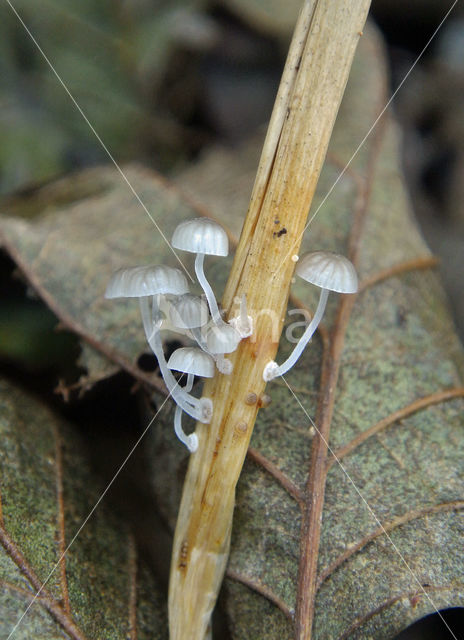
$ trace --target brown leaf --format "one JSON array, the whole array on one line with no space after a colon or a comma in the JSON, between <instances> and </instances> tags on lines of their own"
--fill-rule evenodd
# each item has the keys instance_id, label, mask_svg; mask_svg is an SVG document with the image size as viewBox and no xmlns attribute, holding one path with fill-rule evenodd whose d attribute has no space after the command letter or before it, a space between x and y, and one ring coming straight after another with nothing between
<instances>
[{"instance_id":1,"label":"brown leaf","mask_svg":"<svg viewBox=\"0 0 464 640\"><path fill-rule=\"evenodd\" d=\"M125 525L98 502L102 494L89 469L79 439L70 427L33 398L3 380L0 384L2 463L0 509L0 635L5 638L13 635L25 638L72 638L76 640L95 638L166 638L166 615L163 595L147 569L137 561L135 544Z\"/></svg>"},{"instance_id":2,"label":"brown leaf","mask_svg":"<svg viewBox=\"0 0 464 640\"><path fill-rule=\"evenodd\" d=\"M349 297L340 302L333 295L325 322L332 332L315 338L298 365L286 378L289 386L278 380L267 388L272 397L272 407L260 413L252 439L253 451L238 484L231 557L223 600L236 638L294 638L292 616L297 595L301 540L300 504L305 488L315 427L331 426L330 446L335 452L375 426L373 435L356 445L341 462L348 476L329 454L330 469L327 478L319 558L314 637L324 639L351 637L389 638L426 613L462 603L459 552L462 541L459 512L464 507L462 477L458 476L463 447L462 422L462 351L447 313L445 299L433 270L435 263L410 217L399 166L398 133L390 116L380 123L326 201L326 194L385 104L385 75L381 46L371 31L360 46L340 113L313 212L323 203L309 229L304 248L350 251L358 261L362 286L352 310ZM245 209L254 176L258 151L254 141L237 153L214 149L197 165L178 177L177 182L199 205L207 205L215 216L224 221ZM317 294L298 278L292 290L314 310ZM175 464L170 456L168 466L154 469L156 486L163 487ZM292 347L282 339L280 362ZM173 523L176 505L163 503ZM308 503L314 490L322 490L310 482L307 487ZM153 437L161 440L166 447L166 436L159 432ZM333 407L333 414L326 411L323 402ZM234 181L243 187L233 194Z\"/></svg>"},{"instance_id":3,"label":"brown leaf","mask_svg":"<svg viewBox=\"0 0 464 640\"><path fill-rule=\"evenodd\" d=\"M238 487L229 578L223 597L233 639L293 638L291 616L297 596L300 555L308 535L321 537L317 566L319 585L315 600L314 638L388 638L417 618L440 607L462 605L462 565L459 556L463 541L459 523L463 486L459 472L463 449L461 392L463 359L429 252L411 218L399 166L398 135L394 121L386 114L368 137L346 171L342 171L386 103L386 78L382 48L372 31L362 39L333 137L329 157L319 185L303 250L326 249L350 254L357 262L361 281L370 283L354 298L331 296L324 322L330 333L321 333L284 381L274 381L268 388L273 404L260 412L251 444L260 454L247 463ZM145 348L136 304L101 299L108 277L117 267L161 261L175 266L177 261L125 184L111 169L88 171L50 187L66 191L68 184L96 180L105 186L100 193L43 214L31 224L12 218L2 221L3 243L42 297L69 328L84 337L97 351L148 383L150 379L136 368L136 358ZM161 507L171 524L174 520L186 456L172 434L171 413L165 410L153 435L154 482ZM250 149L205 160L203 182L209 184L207 197L190 186L195 201L208 203L211 213L237 234L239 210L245 211L248 196L243 185L230 207L222 195L222 176L243 175ZM168 239L178 222L198 214L174 188L147 171L129 167L127 176ZM334 463L327 472L323 439L316 435L312 423L330 437L330 447L337 451L373 425L423 399L422 409L390 422L343 458L343 468ZM229 260L210 260L206 267L217 292L223 291ZM307 519L311 497L325 492L322 526ZM318 292L297 280L292 291L313 310ZM301 502L294 497L305 494L305 527L301 541ZM435 404L432 397L451 388L455 395ZM283 359L291 346L282 338L279 360ZM311 448L322 455L310 464ZM255 168L250 161L249 184L250 191ZM300 598L308 598L300 585ZM201 167L191 171L201 176ZM260 464L263 455L270 464Z\"/></svg>"}]
</instances>

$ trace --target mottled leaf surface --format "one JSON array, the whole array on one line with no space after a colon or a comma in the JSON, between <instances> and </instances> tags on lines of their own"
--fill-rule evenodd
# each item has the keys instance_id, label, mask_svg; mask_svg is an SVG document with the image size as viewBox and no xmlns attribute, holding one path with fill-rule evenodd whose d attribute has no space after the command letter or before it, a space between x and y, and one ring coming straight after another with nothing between
<instances>
[{"instance_id":1,"label":"mottled leaf surface","mask_svg":"<svg viewBox=\"0 0 464 640\"><path fill-rule=\"evenodd\" d=\"M427 263L428 250L414 225L400 172L398 132L391 117L377 127L326 201L322 202L337 177L336 167L344 167L385 104L385 73L380 45L371 34L361 44L342 106L312 212L322 205L307 233L306 248L348 252L355 225L360 225L358 271L363 282L395 265L403 265L397 275L380 280L359 294L348 326L335 400L330 444L334 451L391 414L425 397L423 408L381 429L341 460L344 469L333 463L328 473L319 562L319 574L331 570L319 588L316 603L314 638L389 638L426 613L463 603L463 565L460 549L463 543L463 401L458 398L432 404L432 394L462 385L463 358L434 269L418 269ZM296 501L258 463L248 460L238 485L231 558L222 600L228 611L234 638L293 638L291 616L295 604L300 538L300 509ZM321 377L322 343L317 337L298 364L286 377L302 408L282 380L267 386L273 400L270 408L260 412L251 444L303 491L308 470ZM231 219L230 225L237 233L239 210L245 210L258 156L253 143L236 154L217 148L177 178L177 183L197 202L207 206L218 218ZM314 310L319 293L297 278L292 291ZM331 297L324 324L339 335L336 295ZM156 470L155 481L162 487L169 469ZM291 347L282 339L279 359L285 359ZM174 523L175 505L166 505L166 512Z\"/></svg>"},{"instance_id":2,"label":"mottled leaf surface","mask_svg":"<svg viewBox=\"0 0 464 640\"><path fill-rule=\"evenodd\" d=\"M2 445L0 532L0 637L7 638L41 585L50 576L46 586L14 632L14 638L23 639L67 638L84 639L166 638L166 620L164 599L155 581L145 568L137 566L135 546L125 525L109 512L104 503L100 505L72 544L64 559L60 561L61 554L71 542L101 494L85 460L81 443L72 429L32 397L1 379L0 384L0 433Z\"/></svg>"},{"instance_id":3,"label":"mottled leaf surface","mask_svg":"<svg viewBox=\"0 0 464 640\"><path fill-rule=\"evenodd\" d=\"M300 546L300 505L288 492L302 493L308 475L311 446L317 436L309 418L316 420L318 398L329 394L333 408L329 446L336 451L383 419L382 427L345 456L328 470L319 559L320 584L315 603L315 639L324 640L348 637L386 639L429 611L463 604L462 457L463 447L461 383L464 361L428 251L412 219L400 172L398 132L390 114L383 117L341 178L340 174L386 103L387 83L381 47L374 33L366 32L358 51L311 213L314 217L303 243L304 250L327 249L356 255L362 288L347 319L339 313L340 298L332 294L323 324L331 331L325 349L319 334L286 380L270 383L271 407L260 412L251 444L265 460L250 455L238 486L229 577L222 598L233 639L285 639L293 637L291 617L295 604ZM4 244L41 295L70 329L80 333L98 353L139 376L136 359L145 348L137 306L133 301L103 301L102 294L111 272L121 266L162 262L175 266L177 260L120 177L111 169L97 169L57 183L35 195L43 210L32 223L12 217L2 220ZM168 239L178 222L205 212L221 220L234 234L238 234L253 181L257 155L249 147L242 152L216 152L186 174L183 187L200 206L195 208L175 189L150 172L128 167L126 175ZM174 525L186 456L172 434L172 410L165 406L152 437L154 487L166 519ZM207 270L217 292L222 292L230 261L207 259ZM90 182L101 184L100 190L62 205L56 195ZM319 292L297 280L292 291L313 310ZM326 373L340 368L334 389L327 389L327 375L321 376L323 361ZM333 340L343 345L335 361L326 356ZM454 397L435 402L431 398L447 389L456 389ZM291 348L282 338L279 361ZM385 418L404 408L402 420ZM89 375L101 368L88 359ZM191 258L181 255L189 271L193 273ZM276 235L276 242L288 243L285 233ZM408 411L419 399L425 399L419 409ZM16 202L17 213L31 202ZM396 271L371 280L391 267ZM233 176L239 176L234 198Z\"/></svg>"}]
</instances>

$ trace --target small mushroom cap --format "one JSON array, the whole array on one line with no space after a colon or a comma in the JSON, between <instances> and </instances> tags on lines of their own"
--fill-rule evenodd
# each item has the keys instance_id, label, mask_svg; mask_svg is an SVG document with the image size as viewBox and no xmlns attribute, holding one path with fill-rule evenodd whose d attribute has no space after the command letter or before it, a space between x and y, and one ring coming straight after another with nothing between
<instances>
[{"instance_id":1,"label":"small mushroom cap","mask_svg":"<svg viewBox=\"0 0 464 640\"><path fill-rule=\"evenodd\" d=\"M185 275L178 269L162 265L153 265L118 269L112 276L108 284L105 294L105 298L133 297L138 297L149 296L159 294L170 294L181 295L187 293L189 289Z\"/></svg>"},{"instance_id":2,"label":"small mushroom cap","mask_svg":"<svg viewBox=\"0 0 464 640\"><path fill-rule=\"evenodd\" d=\"M241 336L235 328L229 324L223 323L223 324L211 326L207 331L206 336L207 349L213 354L219 354L230 353L236 350L238 345L241 340Z\"/></svg>"},{"instance_id":3,"label":"small mushroom cap","mask_svg":"<svg viewBox=\"0 0 464 640\"><path fill-rule=\"evenodd\" d=\"M175 229L172 239L172 245L174 248L194 253L200 253L209 255L228 256L228 238L224 229L217 223L207 218L203 217L183 222Z\"/></svg>"},{"instance_id":4,"label":"small mushroom cap","mask_svg":"<svg viewBox=\"0 0 464 640\"><path fill-rule=\"evenodd\" d=\"M170 369L193 374L199 376L208 378L213 377L215 369L215 364L212 357L200 349L195 347L182 347L173 352L167 364Z\"/></svg>"},{"instance_id":5,"label":"small mushroom cap","mask_svg":"<svg viewBox=\"0 0 464 640\"><path fill-rule=\"evenodd\" d=\"M207 304L201 297L193 294L187 293L175 299L170 308L170 318L174 326L181 329L188 329L202 327L209 321L209 312Z\"/></svg>"},{"instance_id":6,"label":"small mushroom cap","mask_svg":"<svg viewBox=\"0 0 464 640\"><path fill-rule=\"evenodd\" d=\"M325 251L319 251L308 253L301 257L298 262L295 270L296 274L305 280L322 288L341 293L355 293L358 289L358 278L353 264L345 257L339 254Z\"/></svg>"}]
</instances>

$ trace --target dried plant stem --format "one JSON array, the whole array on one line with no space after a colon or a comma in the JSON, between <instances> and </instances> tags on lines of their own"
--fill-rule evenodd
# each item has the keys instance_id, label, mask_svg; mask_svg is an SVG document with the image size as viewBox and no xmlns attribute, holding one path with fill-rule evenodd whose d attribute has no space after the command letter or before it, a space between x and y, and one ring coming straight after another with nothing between
<instances>
[{"instance_id":1,"label":"dried plant stem","mask_svg":"<svg viewBox=\"0 0 464 640\"><path fill-rule=\"evenodd\" d=\"M191 457L183 492L174 541L169 590L170 640L204 640L225 569L229 549L236 485L245 457L260 402L250 405L245 401L253 392L258 399L266 386L261 375L266 363L275 356L284 318L294 266L291 256L298 251L311 203L354 54L369 7L369 0L317 0L304 2L293 38L263 150L249 208L224 296L224 307L230 311L235 296L247 295L248 313L254 318L254 335L243 341L231 357L235 369L231 376L218 375L205 385L204 395L213 399L214 411L211 425L198 424L199 449Z\"/></svg>"}]
</instances>

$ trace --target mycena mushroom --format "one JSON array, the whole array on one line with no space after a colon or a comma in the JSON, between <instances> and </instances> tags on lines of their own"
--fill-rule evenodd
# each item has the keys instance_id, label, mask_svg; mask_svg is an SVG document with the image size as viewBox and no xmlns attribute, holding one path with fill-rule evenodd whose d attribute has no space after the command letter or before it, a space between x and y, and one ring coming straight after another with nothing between
<instances>
[{"instance_id":1,"label":"mycena mushroom","mask_svg":"<svg viewBox=\"0 0 464 640\"><path fill-rule=\"evenodd\" d=\"M226 323L209 326L206 332L206 347L208 352L213 355L218 370L225 375L231 375L233 368L232 362L223 356L226 353L230 353L235 351L241 339L240 335L234 327Z\"/></svg>"},{"instance_id":2,"label":"mycena mushroom","mask_svg":"<svg viewBox=\"0 0 464 640\"><path fill-rule=\"evenodd\" d=\"M167 365L163 350L160 333L162 319L159 309L158 296L162 294L182 295L188 292L188 283L183 273L178 269L160 265L120 269L112 275L105 294L105 298L134 297L139 298L139 301L146 338L152 350L157 358L161 373L168 389L175 402L187 413L199 421L206 423L210 421L212 413L212 401L206 398L198 399L193 397L180 388ZM150 298L152 302L152 308L150 311Z\"/></svg>"},{"instance_id":3,"label":"mycena mushroom","mask_svg":"<svg viewBox=\"0 0 464 640\"><path fill-rule=\"evenodd\" d=\"M167 364L169 369L187 373L187 381L184 390L189 393L192 389L195 375L208 378L213 377L215 368L213 359L201 349L194 347L182 347L173 352ZM175 432L180 441L187 446L188 450L192 453L196 451L198 447L198 436L194 433L186 435L182 427L182 408L178 405L175 411L174 424Z\"/></svg>"},{"instance_id":4,"label":"mycena mushroom","mask_svg":"<svg viewBox=\"0 0 464 640\"><path fill-rule=\"evenodd\" d=\"M198 280L206 296L211 313L213 321L217 326L223 322L214 293L204 273L204 255L228 256L228 238L226 233L220 225L213 221L207 218L198 218L182 222L175 230L172 239L172 245L174 248L197 254L195 261L195 270Z\"/></svg>"},{"instance_id":5,"label":"mycena mushroom","mask_svg":"<svg viewBox=\"0 0 464 640\"><path fill-rule=\"evenodd\" d=\"M134 297L139 298L140 307L145 333L148 341L153 331L153 323L160 319L158 296L162 294L170 294L181 295L189 292L189 287L185 276L179 269L158 265L152 265L118 269L112 276L107 286L105 294L106 298ZM152 307L150 311L150 298L152 303Z\"/></svg>"},{"instance_id":6,"label":"mycena mushroom","mask_svg":"<svg viewBox=\"0 0 464 640\"><path fill-rule=\"evenodd\" d=\"M199 347L205 351L207 351L205 338L203 337L201 328L207 324L210 318L208 306L202 297L187 293L174 299L170 307L169 313L170 319L173 324L176 331L183 330L198 343Z\"/></svg>"},{"instance_id":7,"label":"mycena mushroom","mask_svg":"<svg viewBox=\"0 0 464 640\"><path fill-rule=\"evenodd\" d=\"M288 372L296 363L318 326L324 313L328 296L330 291L348 294L356 293L358 288L358 281L356 272L352 263L344 256L330 252L323 251L311 252L301 257L297 265L295 272L299 277L321 288L320 299L314 315L311 321L290 355L280 366L274 361L268 362L263 371L263 377L265 381L269 381Z\"/></svg>"}]
</instances>

